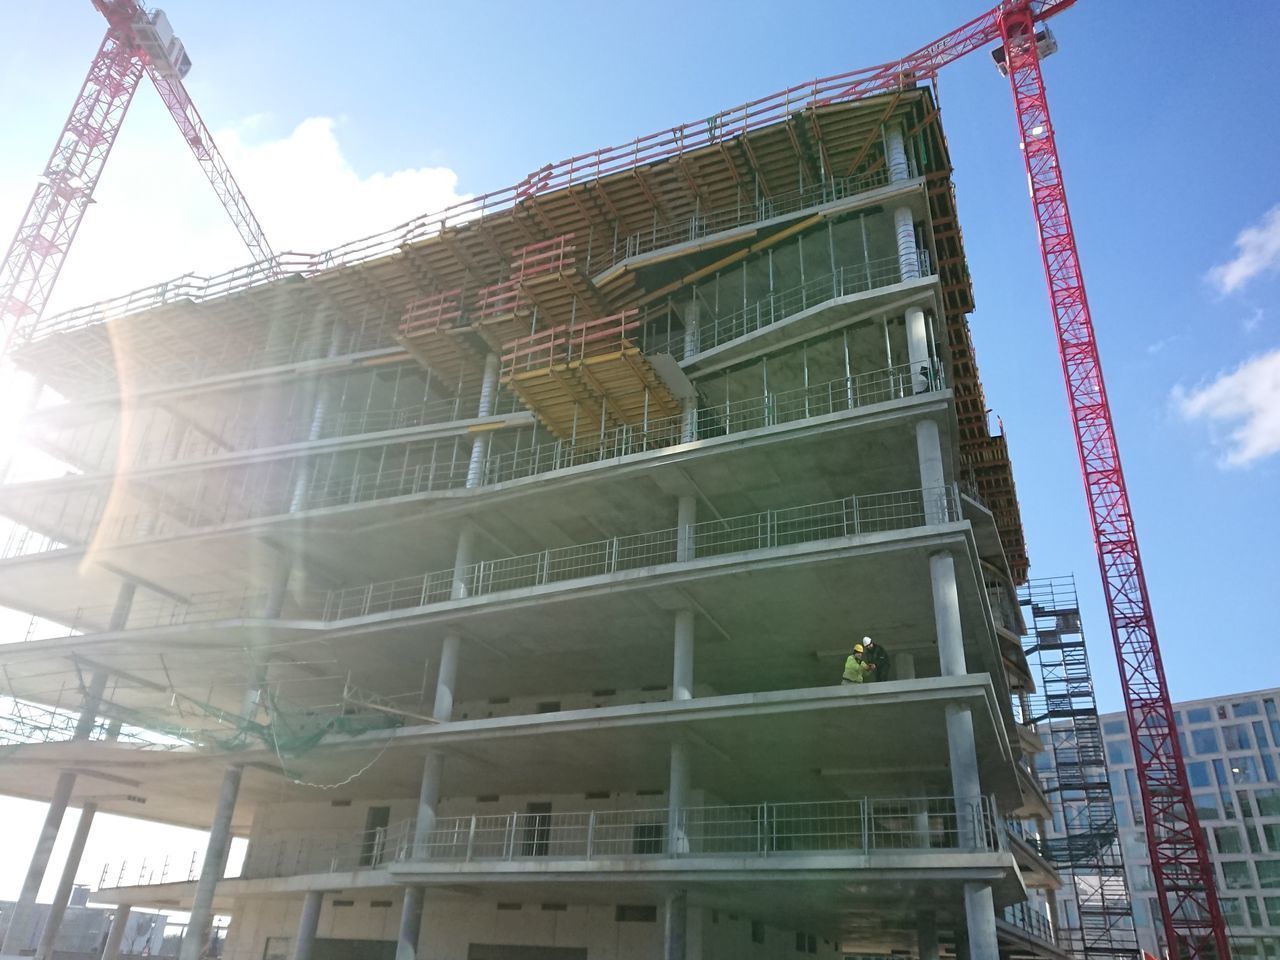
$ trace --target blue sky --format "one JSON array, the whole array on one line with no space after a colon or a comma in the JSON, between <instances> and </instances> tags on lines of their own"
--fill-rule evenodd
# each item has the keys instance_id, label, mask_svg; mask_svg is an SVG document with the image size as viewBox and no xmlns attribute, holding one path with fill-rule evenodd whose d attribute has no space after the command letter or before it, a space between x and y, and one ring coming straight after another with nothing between
<instances>
[{"instance_id":1,"label":"blue sky","mask_svg":"<svg viewBox=\"0 0 1280 960\"><path fill-rule=\"evenodd\" d=\"M1053 115L1171 687L1177 699L1280 684L1273 625L1280 462L1280 231L1277 131L1273 44L1280 27L1277 5L1083 0L1052 22L1062 51L1044 64ZM860 2L586 4L249 3L172 0L167 9L195 62L187 85L278 247L316 248L391 224L453 198L505 186L542 164L710 113L803 80L896 58L946 31L982 7L932 0L903 5ZM942 74L940 92L978 307L971 320L988 399L1009 433L1035 576L1078 574L1102 706L1119 708L1119 691L1007 86L985 54L974 54ZM63 303L111 294L180 272L229 266L243 259L235 236L151 90L140 92L63 279ZM54 0L8 10L9 35L23 38L0 63L0 229L16 222L104 29L89 3Z\"/></svg>"}]
</instances>

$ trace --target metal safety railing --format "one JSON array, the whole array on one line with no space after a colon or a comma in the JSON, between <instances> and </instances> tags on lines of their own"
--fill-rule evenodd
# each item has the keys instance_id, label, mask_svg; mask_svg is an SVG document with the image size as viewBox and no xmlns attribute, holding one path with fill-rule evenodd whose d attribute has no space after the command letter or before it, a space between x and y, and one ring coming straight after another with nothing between
<instances>
[{"instance_id":1,"label":"metal safety railing","mask_svg":"<svg viewBox=\"0 0 1280 960\"><path fill-rule=\"evenodd\" d=\"M35 511L46 501L59 512L59 522L76 532L70 542L122 543L231 522L283 514L295 505L294 491L303 490L297 509L316 509L461 488L468 480L471 446L451 438L436 442L409 441L385 449L393 456L380 458L376 471L342 473L328 461L280 460L241 475L227 475L224 483L203 480L189 503L169 502L165 509L123 514L115 501L109 521L102 519L109 497L84 497L75 516L66 509L66 494L47 494L30 504ZM481 464L480 481L488 486L561 469L612 460L696 440L709 440L750 430L782 425L947 388L940 365L933 363L923 372L904 364L750 398L706 404L689 413L611 428L569 440L559 439L504 451L490 450ZM2 559L66 548L69 544L12 523L0 554Z\"/></svg>"},{"instance_id":2,"label":"metal safety railing","mask_svg":"<svg viewBox=\"0 0 1280 960\"><path fill-rule=\"evenodd\" d=\"M1053 926L1045 912L1036 909L1026 902L1019 902L1006 907L1000 917L1007 923L1046 943L1056 944L1057 940Z\"/></svg>"},{"instance_id":3,"label":"metal safety railing","mask_svg":"<svg viewBox=\"0 0 1280 960\"><path fill-rule=\"evenodd\" d=\"M598 273L623 260L676 244L688 242L744 225L768 220L848 198L889 183L888 170L883 168L874 173L860 177L831 178L792 191L695 214L666 223L656 223L647 230L636 231L614 243L611 249L592 258L588 267L592 273Z\"/></svg>"},{"instance_id":4,"label":"metal safety railing","mask_svg":"<svg viewBox=\"0 0 1280 960\"><path fill-rule=\"evenodd\" d=\"M455 597L470 597L676 563L683 536L679 527L670 528L469 564L456 571L452 568L413 577L330 592L324 611L325 620L346 619L436 603ZM821 503L707 521L691 525L685 533L692 560L878 532L893 531L960 518L954 487L928 490L909 490L849 497Z\"/></svg>"},{"instance_id":5,"label":"metal safety railing","mask_svg":"<svg viewBox=\"0 0 1280 960\"><path fill-rule=\"evenodd\" d=\"M25 326L17 332L20 343L182 300L200 302L265 284L284 276L309 276L391 255L404 245L439 235L446 229L511 210L527 198L619 173L736 138L759 128L788 120L796 111L854 100L871 93L916 83L872 67L810 81L730 109L634 139L628 143L569 158L534 170L514 186L461 200L440 211L415 218L393 228L319 253L288 252L211 277L191 274L107 300L45 318L39 325Z\"/></svg>"},{"instance_id":6,"label":"metal safety railing","mask_svg":"<svg viewBox=\"0 0 1280 960\"><path fill-rule=\"evenodd\" d=\"M858 264L840 267L833 272L810 278L798 285L771 294L732 312L717 315L709 309L701 315L695 331L687 338L683 333L669 347L682 357L689 353L700 353L749 334L831 301L914 279L908 270L905 278L902 260L895 255ZM927 277L933 273L928 249L916 250L916 268L918 277Z\"/></svg>"},{"instance_id":7,"label":"metal safety railing","mask_svg":"<svg viewBox=\"0 0 1280 960\"><path fill-rule=\"evenodd\" d=\"M553 813L478 814L435 819L425 837L416 837L412 821L392 826L388 840L396 846L395 859L402 862L466 862L541 858L585 860L596 858L754 856L841 852L855 854L926 852L937 850L993 851L1001 849L1002 835L990 797L959 803L952 796L685 807L672 816L667 809L605 810Z\"/></svg>"},{"instance_id":8,"label":"metal safety railing","mask_svg":"<svg viewBox=\"0 0 1280 960\"><path fill-rule=\"evenodd\" d=\"M455 598L467 598L709 558L875 533L890 532L962 519L955 485L850 496L841 499L700 522L683 529L673 527L508 557L481 560L464 566L348 588L290 593L280 615L287 618L335 621L421 607ZM186 602L157 601L140 605L130 613L129 628L269 616L268 595L260 591L202 594ZM78 608L69 627L72 632L100 632L112 613L109 605Z\"/></svg>"}]
</instances>

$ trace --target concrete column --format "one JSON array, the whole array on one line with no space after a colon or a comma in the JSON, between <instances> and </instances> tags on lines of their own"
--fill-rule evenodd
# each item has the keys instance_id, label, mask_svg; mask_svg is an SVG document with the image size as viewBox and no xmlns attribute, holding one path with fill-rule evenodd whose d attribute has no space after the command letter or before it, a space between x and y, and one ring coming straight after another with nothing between
<instances>
[{"instance_id":1,"label":"concrete column","mask_svg":"<svg viewBox=\"0 0 1280 960\"><path fill-rule=\"evenodd\" d=\"M293 947L292 960L309 960L315 943L324 894L323 891L314 890L306 892Z\"/></svg>"},{"instance_id":2,"label":"concrete column","mask_svg":"<svg viewBox=\"0 0 1280 960\"><path fill-rule=\"evenodd\" d=\"M668 816L667 853L676 854L688 851L688 840L685 828L684 811L687 806L691 779L687 744L682 740L677 739L671 743L668 798Z\"/></svg>"},{"instance_id":3,"label":"concrete column","mask_svg":"<svg viewBox=\"0 0 1280 960\"><path fill-rule=\"evenodd\" d=\"M469 525L465 525L460 532L456 549L453 576L450 599L463 599L471 594L470 572L469 567L473 563L475 540L475 530Z\"/></svg>"},{"instance_id":4,"label":"concrete column","mask_svg":"<svg viewBox=\"0 0 1280 960\"><path fill-rule=\"evenodd\" d=\"M102 953L101 960L118 960L121 946L131 913L131 906L127 904L117 905L114 911L107 939Z\"/></svg>"},{"instance_id":5,"label":"concrete column","mask_svg":"<svg viewBox=\"0 0 1280 960\"><path fill-rule=\"evenodd\" d=\"M397 941L395 960L416 960L417 949L420 936L423 902L423 888L410 886L405 889L400 926Z\"/></svg>"},{"instance_id":6,"label":"concrete column","mask_svg":"<svg viewBox=\"0 0 1280 960\"><path fill-rule=\"evenodd\" d=\"M689 397L682 401L681 442L686 443L697 439L697 397Z\"/></svg>"},{"instance_id":7,"label":"concrete column","mask_svg":"<svg viewBox=\"0 0 1280 960\"><path fill-rule=\"evenodd\" d=\"M432 716L437 721L447 721L451 718L454 702L454 696L461 640L460 634L452 633L446 636L442 647L441 658L438 673Z\"/></svg>"},{"instance_id":8,"label":"concrete column","mask_svg":"<svg viewBox=\"0 0 1280 960\"><path fill-rule=\"evenodd\" d=\"M242 766L232 765L225 770L213 820L189 919L179 951L179 960L200 960L205 950L210 934L213 915L213 899L217 883L221 880L225 871L231 837L231 827L242 774Z\"/></svg>"},{"instance_id":9,"label":"concrete column","mask_svg":"<svg viewBox=\"0 0 1280 960\"><path fill-rule=\"evenodd\" d=\"M686 960L688 912L686 891L682 890L667 895L665 906L664 960Z\"/></svg>"},{"instance_id":10,"label":"concrete column","mask_svg":"<svg viewBox=\"0 0 1280 960\"><path fill-rule=\"evenodd\" d=\"M908 205L894 209L894 229L902 282L920 278L920 268L916 243L913 212Z\"/></svg>"},{"instance_id":11,"label":"concrete column","mask_svg":"<svg viewBox=\"0 0 1280 960\"><path fill-rule=\"evenodd\" d=\"M20 948L18 941L36 901L76 779L75 772L64 771L59 774L18 899L14 906L4 938L0 945L0 954L17 954ZM107 680L106 671L97 671L92 675L73 736L76 741L86 739L91 735Z\"/></svg>"},{"instance_id":12,"label":"concrete column","mask_svg":"<svg viewBox=\"0 0 1280 960\"><path fill-rule=\"evenodd\" d=\"M916 679L916 672L914 655L910 653L898 653L891 656L893 680Z\"/></svg>"},{"instance_id":13,"label":"concrete column","mask_svg":"<svg viewBox=\"0 0 1280 960\"><path fill-rule=\"evenodd\" d=\"M312 442L321 438L330 403L329 395L322 380L316 380L315 401L310 422L308 426L307 441ZM302 465L303 472L296 477L290 503L289 512L293 513L306 509L310 485L310 478ZM329 342L326 352L328 358L334 358L341 352L345 326L339 318L332 323Z\"/></svg>"},{"instance_id":14,"label":"concrete column","mask_svg":"<svg viewBox=\"0 0 1280 960\"><path fill-rule=\"evenodd\" d=\"M907 309L905 316L910 376L910 381L913 386L913 394L926 392L931 388L932 382L931 372L932 368L926 319L923 308L915 306Z\"/></svg>"},{"instance_id":15,"label":"concrete column","mask_svg":"<svg viewBox=\"0 0 1280 960\"><path fill-rule=\"evenodd\" d=\"M930 525L947 522L947 493L938 426L934 419L926 418L916 422L916 436L925 523Z\"/></svg>"},{"instance_id":16,"label":"concrete column","mask_svg":"<svg viewBox=\"0 0 1280 960\"><path fill-rule=\"evenodd\" d=\"M678 498L677 517L677 535L676 558L679 562L695 559L695 547L693 526L697 523L697 501L695 495L683 495Z\"/></svg>"},{"instance_id":17,"label":"concrete column","mask_svg":"<svg viewBox=\"0 0 1280 960\"><path fill-rule=\"evenodd\" d=\"M97 803L90 801L84 803L51 906L36 954L37 960L52 960L58 932L73 891L75 877L78 872L84 849L96 813Z\"/></svg>"},{"instance_id":18,"label":"concrete column","mask_svg":"<svg viewBox=\"0 0 1280 960\"><path fill-rule=\"evenodd\" d=\"M486 357L477 417L486 417L491 415L494 407L499 375L499 359L496 353L491 353ZM466 488L478 487L482 481L484 464L489 446L489 433L481 430L473 440L466 482Z\"/></svg>"},{"instance_id":19,"label":"concrete column","mask_svg":"<svg viewBox=\"0 0 1280 960\"><path fill-rule=\"evenodd\" d=\"M292 569L290 558L282 556L277 560L277 564L268 590L266 602L263 612L265 618L278 618L283 610L284 603L288 595L288 587ZM254 704L256 709L256 690L254 690Z\"/></svg>"},{"instance_id":20,"label":"concrete column","mask_svg":"<svg viewBox=\"0 0 1280 960\"><path fill-rule=\"evenodd\" d=\"M885 131L886 158L890 182L901 182L910 178L910 170L905 149L903 132L900 126L896 125Z\"/></svg>"},{"instance_id":21,"label":"concrete column","mask_svg":"<svg viewBox=\"0 0 1280 960\"><path fill-rule=\"evenodd\" d=\"M968 705L948 704L945 709L948 750L953 792L956 808L958 840L962 848L976 848L982 836L979 827L981 815L981 789L972 714Z\"/></svg>"},{"instance_id":22,"label":"concrete column","mask_svg":"<svg viewBox=\"0 0 1280 960\"><path fill-rule=\"evenodd\" d=\"M918 960L939 960L939 947L935 912L929 910L923 910L917 915L917 928Z\"/></svg>"},{"instance_id":23,"label":"concrete column","mask_svg":"<svg viewBox=\"0 0 1280 960\"><path fill-rule=\"evenodd\" d=\"M109 622L108 631L115 631L124 629L127 624L133 601L136 594L137 585L134 581L126 580L119 589Z\"/></svg>"},{"instance_id":24,"label":"concrete column","mask_svg":"<svg viewBox=\"0 0 1280 960\"><path fill-rule=\"evenodd\" d=\"M970 882L964 886L968 950L970 960L999 960L999 955L993 897L990 885L986 883Z\"/></svg>"},{"instance_id":25,"label":"concrete column","mask_svg":"<svg viewBox=\"0 0 1280 960\"><path fill-rule=\"evenodd\" d=\"M672 688L672 700L685 700L693 698L693 676L695 615L692 609L684 609L676 612L674 616L674 642Z\"/></svg>"},{"instance_id":26,"label":"concrete column","mask_svg":"<svg viewBox=\"0 0 1280 960\"><path fill-rule=\"evenodd\" d=\"M953 557L948 553L941 552L930 555L930 571L935 623L937 633L941 675L945 676L964 675L967 671L963 642L963 637Z\"/></svg>"},{"instance_id":27,"label":"concrete column","mask_svg":"<svg viewBox=\"0 0 1280 960\"><path fill-rule=\"evenodd\" d=\"M699 331L700 317L700 304L695 293L686 311L685 322L684 358L688 358L697 354L700 349Z\"/></svg>"}]
</instances>

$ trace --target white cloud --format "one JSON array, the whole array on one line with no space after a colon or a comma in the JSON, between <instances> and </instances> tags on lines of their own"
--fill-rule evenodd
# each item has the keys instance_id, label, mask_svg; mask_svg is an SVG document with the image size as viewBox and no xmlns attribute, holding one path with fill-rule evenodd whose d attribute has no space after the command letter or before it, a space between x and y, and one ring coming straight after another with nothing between
<instances>
[{"instance_id":1,"label":"white cloud","mask_svg":"<svg viewBox=\"0 0 1280 960\"><path fill-rule=\"evenodd\" d=\"M145 84L135 100L49 307L51 312L78 306L191 272L208 276L249 262L249 253L158 97ZM458 176L447 167L427 166L363 175L355 170L340 143L341 124L328 116L305 119L286 135L272 140L261 135L269 121L254 115L231 130L215 130L215 139L275 251L317 252L384 229L467 198L457 191Z\"/></svg>"},{"instance_id":2,"label":"white cloud","mask_svg":"<svg viewBox=\"0 0 1280 960\"><path fill-rule=\"evenodd\" d=\"M1230 429L1226 436L1217 438L1225 448L1221 462L1226 466L1241 467L1280 452L1280 348L1247 360L1231 372L1222 374L1210 383L1187 390L1179 386L1173 390L1173 400L1181 415L1189 421L1205 420L1212 427L1227 425Z\"/></svg>"},{"instance_id":3,"label":"white cloud","mask_svg":"<svg viewBox=\"0 0 1280 960\"><path fill-rule=\"evenodd\" d=\"M1266 212L1259 222L1244 229L1237 235L1235 242L1236 252L1234 257L1227 262L1213 267L1208 273L1208 279L1223 294L1230 294L1240 289L1252 279L1262 273L1280 269L1280 203Z\"/></svg>"}]
</instances>

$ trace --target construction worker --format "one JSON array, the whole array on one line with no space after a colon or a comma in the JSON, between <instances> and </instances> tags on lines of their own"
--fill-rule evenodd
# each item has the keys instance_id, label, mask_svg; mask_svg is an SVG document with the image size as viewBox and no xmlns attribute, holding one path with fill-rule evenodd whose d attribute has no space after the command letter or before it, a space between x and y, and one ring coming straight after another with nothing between
<instances>
[{"instance_id":1,"label":"construction worker","mask_svg":"<svg viewBox=\"0 0 1280 960\"><path fill-rule=\"evenodd\" d=\"M868 665L867 680L871 682L881 682L891 679L891 668L889 655L882 646L876 643L869 636L864 636L860 645L863 649L863 660Z\"/></svg>"},{"instance_id":2,"label":"construction worker","mask_svg":"<svg viewBox=\"0 0 1280 960\"><path fill-rule=\"evenodd\" d=\"M867 681L869 670L869 664L864 661L864 648L862 644L855 644L851 655L847 657L842 678L842 684L860 684Z\"/></svg>"}]
</instances>

